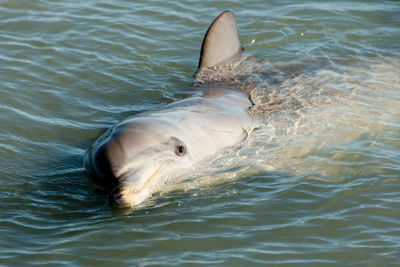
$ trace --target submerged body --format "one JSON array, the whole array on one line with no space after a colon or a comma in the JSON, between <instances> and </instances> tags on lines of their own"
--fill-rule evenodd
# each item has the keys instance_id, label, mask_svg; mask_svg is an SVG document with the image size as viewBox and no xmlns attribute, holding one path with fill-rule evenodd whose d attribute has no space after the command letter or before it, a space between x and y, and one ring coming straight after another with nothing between
<instances>
[{"instance_id":1,"label":"submerged body","mask_svg":"<svg viewBox=\"0 0 400 267\"><path fill-rule=\"evenodd\" d=\"M95 180L110 190L110 199L116 206L137 206L151 195L151 188L153 184L161 181L166 177L175 177L188 172L197 163L210 157L220 149L233 145L246 135L246 130L251 126L252 121L247 111L252 104L247 95L239 90L227 88L210 82L209 86L201 85L202 90L196 95L169 105L161 110L140 115L122 122L113 127L97 140L87 155L86 165ZM238 37L234 15L229 11L225 11L215 19L208 30L203 42L197 75L205 69L227 63L241 55L242 49Z\"/></svg>"}]
</instances>

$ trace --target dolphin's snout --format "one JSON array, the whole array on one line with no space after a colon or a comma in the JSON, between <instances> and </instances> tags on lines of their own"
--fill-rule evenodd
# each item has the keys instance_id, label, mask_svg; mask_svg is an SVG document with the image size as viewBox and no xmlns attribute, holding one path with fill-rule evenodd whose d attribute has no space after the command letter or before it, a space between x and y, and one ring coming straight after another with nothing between
<instances>
[{"instance_id":1,"label":"dolphin's snout","mask_svg":"<svg viewBox=\"0 0 400 267\"><path fill-rule=\"evenodd\" d=\"M129 202L128 202L126 194L126 190L121 186L118 186L111 191L109 198L109 202L114 206L121 207L125 207L129 206Z\"/></svg>"}]
</instances>

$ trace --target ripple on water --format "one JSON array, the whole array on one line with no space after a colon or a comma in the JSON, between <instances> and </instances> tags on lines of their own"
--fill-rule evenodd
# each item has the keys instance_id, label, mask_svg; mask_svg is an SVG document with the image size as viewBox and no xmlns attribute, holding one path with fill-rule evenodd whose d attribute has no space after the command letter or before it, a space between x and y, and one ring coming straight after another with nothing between
<instances>
[{"instance_id":1,"label":"ripple on water","mask_svg":"<svg viewBox=\"0 0 400 267\"><path fill-rule=\"evenodd\" d=\"M2 30L0 34L1 87L0 110L0 229L1 263L8 266L32 264L65 265L209 265L232 266L277 264L286 265L369 265L384 266L398 263L399 237L400 112L399 49L399 7L395 0L367 4L362 1L337 4L329 2L211 2L103 1L89 2L40 0L36 1L8 1L1 4ZM189 86L197 62L201 37L213 16L228 8L235 10L242 43L250 56L242 72L249 74L246 81L257 89L252 93L260 113L265 116L266 126L255 129L241 144L219 155L204 167L177 181L166 181L142 209L133 211L113 209L106 201L106 192L92 184L82 165L85 150L98 136L117 121L142 111L156 109L164 104L163 99L179 99L183 89Z\"/></svg>"}]
</instances>

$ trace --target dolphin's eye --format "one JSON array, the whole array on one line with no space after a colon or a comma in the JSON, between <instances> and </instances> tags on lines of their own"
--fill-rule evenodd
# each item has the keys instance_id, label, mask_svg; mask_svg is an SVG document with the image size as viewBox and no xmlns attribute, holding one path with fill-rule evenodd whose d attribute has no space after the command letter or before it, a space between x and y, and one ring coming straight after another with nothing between
<instances>
[{"instance_id":1,"label":"dolphin's eye","mask_svg":"<svg viewBox=\"0 0 400 267\"><path fill-rule=\"evenodd\" d=\"M177 145L175 151L176 155L181 156L183 156L186 152L186 147L183 145Z\"/></svg>"}]
</instances>

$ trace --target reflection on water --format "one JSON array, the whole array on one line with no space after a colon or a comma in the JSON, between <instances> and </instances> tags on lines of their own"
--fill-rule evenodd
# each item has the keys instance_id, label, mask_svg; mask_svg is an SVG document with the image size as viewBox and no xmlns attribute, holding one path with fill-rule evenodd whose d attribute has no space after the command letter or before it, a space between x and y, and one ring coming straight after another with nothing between
<instances>
[{"instance_id":1,"label":"reflection on water","mask_svg":"<svg viewBox=\"0 0 400 267\"><path fill-rule=\"evenodd\" d=\"M357 1L337 4L331 1L298 3L294 1L278 2L178 2L136 1L58 2L44 1L3 1L0 5L1 26L0 37L0 124L0 178L0 204L1 262L7 266L41 263L52 265L212 265L231 266L279 264L387 266L399 262L400 116L399 4L395 1L372 3ZM91 183L82 163L86 149L99 135L116 122L139 112L156 109L181 97L190 85L197 62L202 36L214 16L227 7L236 13L239 31L248 56L235 69L236 78L251 95L255 105L250 112L261 121L245 140L230 149L220 152L212 161L197 168L188 176L160 184L145 207L136 211L114 209L107 205L105 192Z\"/></svg>"}]
</instances>

